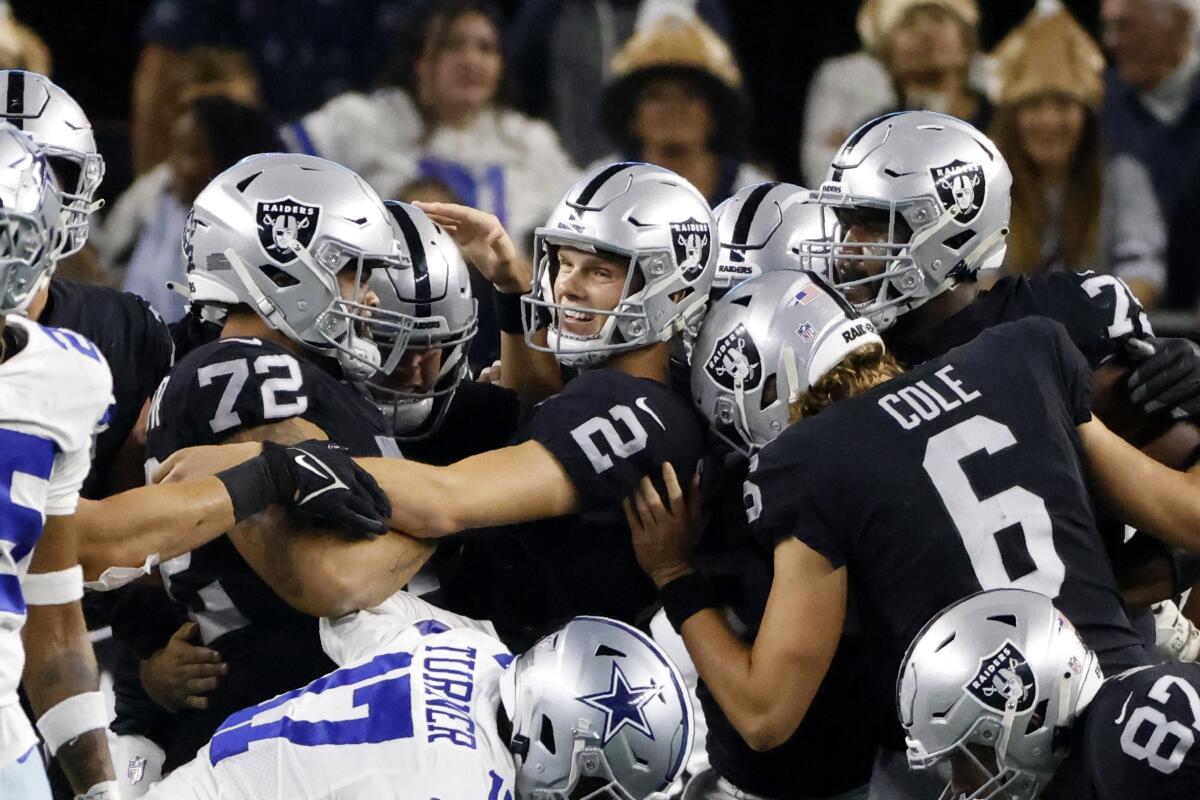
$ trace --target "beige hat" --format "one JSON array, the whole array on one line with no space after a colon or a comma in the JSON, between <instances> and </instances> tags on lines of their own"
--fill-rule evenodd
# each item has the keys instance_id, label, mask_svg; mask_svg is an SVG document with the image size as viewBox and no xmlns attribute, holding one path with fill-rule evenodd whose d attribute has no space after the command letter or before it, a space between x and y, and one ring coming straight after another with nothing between
<instances>
[{"instance_id":1,"label":"beige hat","mask_svg":"<svg viewBox=\"0 0 1200 800\"><path fill-rule=\"evenodd\" d=\"M693 14L672 13L663 14L635 32L613 58L611 79L604 90L602 116L607 134L624 148L631 148L635 143L630 140L627 125L642 89L653 78L666 75L686 77L700 85L712 104L717 127L715 144L719 150L734 154L740 146L749 108L741 92L743 81L741 72L727 43L702 20Z\"/></svg>"},{"instance_id":2,"label":"beige hat","mask_svg":"<svg viewBox=\"0 0 1200 800\"><path fill-rule=\"evenodd\" d=\"M1075 98L1093 110L1099 107L1103 94L1102 74L1105 62L1102 52L1094 40L1064 8L1058 8L1048 13L1034 11L998 45L989 57L989 93L996 105L1012 105L1040 94L1057 93Z\"/></svg>"},{"instance_id":3,"label":"beige hat","mask_svg":"<svg viewBox=\"0 0 1200 800\"><path fill-rule=\"evenodd\" d=\"M873 54L878 55L889 35L911 9L922 6L936 6L952 13L961 19L963 23L972 28L977 28L980 20L980 12L976 0L865 0L860 9L857 19L857 30L864 49Z\"/></svg>"}]
</instances>

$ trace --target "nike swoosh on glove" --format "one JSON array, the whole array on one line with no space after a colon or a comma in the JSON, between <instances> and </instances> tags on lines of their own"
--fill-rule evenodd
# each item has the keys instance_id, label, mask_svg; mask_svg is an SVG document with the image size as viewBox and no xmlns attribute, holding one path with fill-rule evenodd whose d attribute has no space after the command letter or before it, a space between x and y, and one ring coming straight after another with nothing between
<instances>
[{"instance_id":1,"label":"nike swoosh on glove","mask_svg":"<svg viewBox=\"0 0 1200 800\"><path fill-rule=\"evenodd\" d=\"M1173 418L1182 419L1200 416L1200 346L1186 338L1152 338L1147 340L1129 339L1125 346L1132 357L1141 362L1128 379L1131 400L1149 414L1169 409Z\"/></svg>"},{"instance_id":2,"label":"nike swoosh on glove","mask_svg":"<svg viewBox=\"0 0 1200 800\"><path fill-rule=\"evenodd\" d=\"M264 441L262 456L276 485L280 502L299 509L319 519L358 534L379 535L387 532L391 506L386 495L372 476L355 463L347 449L331 442L320 440L309 440L290 447Z\"/></svg>"}]
</instances>

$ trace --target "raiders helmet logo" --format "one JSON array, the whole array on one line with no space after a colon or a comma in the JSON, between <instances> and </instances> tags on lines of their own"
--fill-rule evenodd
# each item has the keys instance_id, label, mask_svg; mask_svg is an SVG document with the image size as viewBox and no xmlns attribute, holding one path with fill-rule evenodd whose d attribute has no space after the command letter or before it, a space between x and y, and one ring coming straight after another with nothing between
<instances>
[{"instance_id":1,"label":"raiders helmet logo","mask_svg":"<svg viewBox=\"0 0 1200 800\"><path fill-rule=\"evenodd\" d=\"M297 242L306 249L312 241L320 218L321 206L307 205L288 197L277 200L261 201L257 204L257 225L259 240L266 256L278 264L288 264L297 257L292 244Z\"/></svg>"},{"instance_id":2,"label":"raiders helmet logo","mask_svg":"<svg viewBox=\"0 0 1200 800\"><path fill-rule=\"evenodd\" d=\"M975 675L964 687L964 691L985 707L1002 713L1010 699L1016 700L1016 713L1021 713L1033 707L1038 694L1035 677L1025 657L1010 641L1006 641L995 653L981 660L979 669Z\"/></svg>"},{"instance_id":3,"label":"raiders helmet logo","mask_svg":"<svg viewBox=\"0 0 1200 800\"><path fill-rule=\"evenodd\" d=\"M984 202L986 194L986 183L982 167L956 159L948 164L930 169L939 199L946 210L952 213L955 219L962 224L970 223L978 214Z\"/></svg>"},{"instance_id":4,"label":"raiders helmet logo","mask_svg":"<svg viewBox=\"0 0 1200 800\"><path fill-rule=\"evenodd\" d=\"M686 222L670 223L671 240L676 263L682 271L685 280L691 282L701 275L708 261L711 245L709 228L705 223L689 218Z\"/></svg>"},{"instance_id":5,"label":"raiders helmet logo","mask_svg":"<svg viewBox=\"0 0 1200 800\"><path fill-rule=\"evenodd\" d=\"M731 391L740 383L743 391L751 391L757 387L762 376L762 367L759 353L751 337L743 324L739 324L736 328L719 341L705 365L705 370L712 380L724 388Z\"/></svg>"}]
</instances>

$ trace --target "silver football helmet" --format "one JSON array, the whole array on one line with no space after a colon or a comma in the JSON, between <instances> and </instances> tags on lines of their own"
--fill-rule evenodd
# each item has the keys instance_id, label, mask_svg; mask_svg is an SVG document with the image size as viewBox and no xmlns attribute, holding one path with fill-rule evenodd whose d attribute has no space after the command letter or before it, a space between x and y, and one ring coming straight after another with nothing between
<instances>
[{"instance_id":1,"label":"silver football helmet","mask_svg":"<svg viewBox=\"0 0 1200 800\"><path fill-rule=\"evenodd\" d=\"M375 269L367 283L378 298L379 306L373 310L369 327L381 353L384 366L362 386L392 424L396 439L426 438L438 429L461 381L469 374L468 348L478 329L477 301L472 296L469 270L453 239L419 209L406 203L388 200L384 203L391 215L402 269ZM433 350L440 351L440 361L432 388L426 389L410 382L414 375L402 374L406 352L421 351L423 356ZM397 331L403 336L408 334L407 351L394 346Z\"/></svg>"},{"instance_id":2,"label":"silver football helmet","mask_svg":"<svg viewBox=\"0 0 1200 800\"><path fill-rule=\"evenodd\" d=\"M187 223L183 243L189 295L193 302L230 306L244 303L254 309L266 324L313 351L337 358L349 380L363 381L380 367L379 349L364 333L374 311L363 303L363 286L370 271L379 268L404 269L393 234L391 217L378 195L354 172L318 157L295 154L265 154L247 157L213 179L197 197ZM354 271L356 291L353 298L343 298L337 275L345 270ZM409 330L401 322L391 327L392 348L406 349Z\"/></svg>"},{"instance_id":3,"label":"silver football helmet","mask_svg":"<svg viewBox=\"0 0 1200 800\"><path fill-rule=\"evenodd\" d=\"M788 426L788 404L854 351L868 344L884 345L871 322L860 315L817 273L785 269L765 273L742 283L711 306L694 347L691 370L692 400L718 436L747 458L778 436Z\"/></svg>"},{"instance_id":4,"label":"silver football helmet","mask_svg":"<svg viewBox=\"0 0 1200 800\"><path fill-rule=\"evenodd\" d=\"M40 147L54 171L62 198L62 223L66 232L61 257L78 252L86 242L89 231L89 217L104 204L94 198L105 174L105 162L97 150L91 124L78 103L64 90L43 75L22 70L0 70L0 120L11 123L28 135Z\"/></svg>"},{"instance_id":5,"label":"silver football helmet","mask_svg":"<svg viewBox=\"0 0 1200 800\"><path fill-rule=\"evenodd\" d=\"M897 692L899 716L907 734L908 762L913 769L926 769L954 757L973 767L985 781L965 799L1000 797L1033 800L1046 785L1065 756L1069 728L1094 697L1104 679L1095 654L1085 646L1072 625L1045 595L1018 589L999 589L978 593L947 608L928 623L909 648L900 671ZM953 796L949 784L942 798Z\"/></svg>"},{"instance_id":6,"label":"silver football helmet","mask_svg":"<svg viewBox=\"0 0 1200 800\"><path fill-rule=\"evenodd\" d=\"M703 316L716 266L717 223L703 196L689 182L669 170L647 164L628 162L599 167L585 175L569 189L544 226L535 230L535 275L531 294L524 296L527 344L537 350L553 353L561 365L596 366L613 354L671 339L676 333L697 327ZM615 309L578 308L558 302L553 287L559 269L557 251L564 246L591 252L610 253L629 260L625 286ZM604 323L598 334L582 337L562 331L559 320L564 311L603 317ZM548 313L547 346L534 341L535 324Z\"/></svg>"},{"instance_id":7,"label":"silver football helmet","mask_svg":"<svg viewBox=\"0 0 1200 800\"><path fill-rule=\"evenodd\" d=\"M512 723L511 747L516 765L516 793L520 800L639 800L667 788L680 774L690 753L695 726L689 693L678 670L665 653L643 633L619 621L599 617L577 617L558 631L543 638L512 663L502 678L500 690L503 706Z\"/></svg>"},{"instance_id":8,"label":"silver football helmet","mask_svg":"<svg viewBox=\"0 0 1200 800\"><path fill-rule=\"evenodd\" d=\"M39 148L15 127L6 123L0 123L0 251L0 314L23 313L36 294L47 284L54 270L63 235L60 225L61 199L49 165Z\"/></svg>"},{"instance_id":9,"label":"silver football helmet","mask_svg":"<svg viewBox=\"0 0 1200 800\"><path fill-rule=\"evenodd\" d=\"M769 271L779 269L805 269L827 272L825 259L813 254L811 245L801 251L800 242L818 239L823 235L822 208L812 200L810 191L794 184L767 182L744 187L714 209L718 225L720 248L710 299L715 301L743 281Z\"/></svg>"},{"instance_id":10,"label":"silver football helmet","mask_svg":"<svg viewBox=\"0 0 1200 800\"><path fill-rule=\"evenodd\" d=\"M891 326L898 316L919 307L961 281L972 279L979 269L999 267L1003 261L1009 227L1012 176L1004 157L988 138L963 120L929 111L907 111L882 116L863 125L841 147L815 200L833 211L837 225L827 215L824 234L805 245L814 254L826 254L831 262L831 279L883 330ZM869 241L848 241L850 226L868 217L880 233Z\"/></svg>"}]
</instances>

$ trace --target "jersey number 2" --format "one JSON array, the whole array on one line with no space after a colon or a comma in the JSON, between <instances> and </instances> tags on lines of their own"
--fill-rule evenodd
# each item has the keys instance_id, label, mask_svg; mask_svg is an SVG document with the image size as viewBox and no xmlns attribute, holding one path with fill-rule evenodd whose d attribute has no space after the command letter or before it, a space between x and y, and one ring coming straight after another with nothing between
<instances>
[{"instance_id":1,"label":"jersey number 2","mask_svg":"<svg viewBox=\"0 0 1200 800\"><path fill-rule=\"evenodd\" d=\"M281 368L286 370L287 375L268 378L260 386L264 419L283 419L303 414L307 409L307 396L300 395L290 402L280 402L279 393L294 393L301 390L302 378L299 365L295 358L286 354L259 355L253 362L253 371L259 375L267 375L274 369ZM249 359L233 359L226 361L207 365L197 370L197 376L200 387L208 387L217 378L227 378L215 415L209 423L214 434L240 426L243 421L234 406L249 375L251 366Z\"/></svg>"},{"instance_id":2,"label":"jersey number 2","mask_svg":"<svg viewBox=\"0 0 1200 800\"><path fill-rule=\"evenodd\" d=\"M647 432L632 409L627 405L618 404L613 406L608 413L612 421L603 417L593 417L573 429L571 433L597 473L602 473L613 466L612 456L601 451L594 439L596 433L601 436L610 452L620 458L628 458L645 448L647 441ZM614 426L613 422L621 422L628 430L631 436L627 439L622 438Z\"/></svg>"},{"instance_id":3,"label":"jersey number 2","mask_svg":"<svg viewBox=\"0 0 1200 800\"><path fill-rule=\"evenodd\" d=\"M1017 444L1015 438L1007 426L983 416L975 416L931 437L927 445L923 465L959 533L980 585L985 589L1016 587L1038 592L1052 598L1057 597L1065 576L1064 564L1054 548L1052 522L1042 498L1020 486L1014 486L985 499L977 497L962 466L963 459L982 450L991 455ZM1019 526L1024 544L1035 569L1014 578L1006 565L997 535Z\"/></svg>"}]
</instances>

